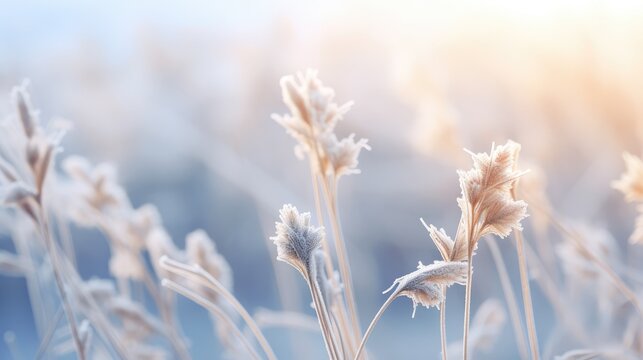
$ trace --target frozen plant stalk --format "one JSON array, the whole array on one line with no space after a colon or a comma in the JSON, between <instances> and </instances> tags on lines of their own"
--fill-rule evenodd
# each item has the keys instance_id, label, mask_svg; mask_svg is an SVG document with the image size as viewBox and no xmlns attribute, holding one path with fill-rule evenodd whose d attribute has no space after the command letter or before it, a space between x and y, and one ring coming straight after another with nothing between
<instances>
[{"instance_id":1,"label":"frozen plant stalk","mask_svg":"<svg viewBox=\"0 0 643 360\"><path fill-rule=\"evenodd\" d=\"M384 293L394 290L376 314L366 331L355 356L355 360L359 359L359 357L374 327L390 304L398 297L403 296L410 298L413 303L413 310L412 317L414 317L417 306L419 304L427 308L434 306L438 307L444 299L442 287L447 287L455 283L462 284L466 281L467 267L464 262L449 262L437 261L429 265L424 265L420 262L416 270L397 279L393 283Z\"/></svg>"},{"instance_id":2,"label":"frozen plant stalk","mask_svg":"<svg viewBox=\"0 0 643 360\"><path fill-rule=\"evenodd\" d=\"M457 200L462 212L462 217L451 254L452 260L466 260L468 265L465 301L463 347L463 358L467 360L472 276L472 258L478 242L484 235L495 235L503 238L509 235L512 230L522 231L520 222L526 215L527 204L523 201L515 199L512 191L517 179L526 172L516 171L516 162L520 149L520 145L509 140L505 145L493 146L489 154L485 153L476 154L469 152L473 160L473 168L467 171L458 171L461 190L461 197ZM527 269L521 265L521 278L524 288L526 276L522 272ZM537 350L532 347L532 355L537 359ZM519 254L519 260L524 260Z\"/></svg>"},{"instance_id":3,"label":"frozen plant stalk","mask_svg":"<svg viewBox=\"0 0 643 360\"><path fill-rule=\"evenodd\" d=\"M351 102L339 106L334 100L335 94L332 88L324 86L317 76L317 71L309 70L303 74L299 72L296 76L284 76L280 82L284 102L290 110L290 114L282 115L273 115L273 119L285 128L288 133L298 141L295 152L302 159L306 154L309 159L317 214L320 224L323 225L322 220L319 184L323 194L330 219L341 278L344 284L344 289L353 333L345 334L349 344L361 336L347 252L341 229L337 204L337 184L340 177L344 175L359 173L358 164L358 156L363 148L370 149L365 138L356 141L353 134L340 140L335 133L335 127L352 106ZM326 265L329 277L334 273L332 259L328 247L325 243L321 246L326 254ZM337 316L345 316L342 306Z\"/></svg>"},{"instance_id":4,"label":"frozen plant stalk","mask_svg":"<svg viewBox=\"0 0 643 360\"><path fill-rule=\"evenodd\" d=\"M320 248L325 235L323 228L315 227L310 224L311 213L304 213L300 214L294 206L287 204L282 207L279 214L280 221L276 223L276 235L270 238L277 247L278 254L277 259L287 263L299 271L306 281L309 288L330 359L339 359L344 358L343 350L338 342L337 336L332 325L326 296L318 280L318 273L320 257L315 254Z\"/></svg>"}]
</instances>

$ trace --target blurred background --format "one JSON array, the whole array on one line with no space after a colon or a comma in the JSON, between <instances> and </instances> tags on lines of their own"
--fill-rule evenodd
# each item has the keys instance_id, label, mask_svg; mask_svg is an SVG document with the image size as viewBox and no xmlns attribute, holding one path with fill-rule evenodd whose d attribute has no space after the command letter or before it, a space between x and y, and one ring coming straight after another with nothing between
<instances>
[{"instance_id":1,"label":"blurred background","mask_svg":"<svg viewBox=\"0 0 643 360\"><path fill-rule=\"evenodd\" d=\"M206 230L234 270L234 293L251 312L261 308L295 310L313 314L303 282L285 263L274 264L275 249L270 241L280 205L290 202L306 212L314 209L308 164L293 155L294 141L269 115L287 112L278 83L281 76L314 67L325 84L335 89L338 102L355 101L353 108L337 128L337 134L368 138L372 149L360 155L361 174L343 178L339 192L339 205L353 273L362 326L366 326L385 298L381 293L395 278L413 270L419 259L427 264L440 257L418 218L454 233L460 213L455 200L460 194L456 169L471 167L463 147L479 153L509 139L522 143L524 166L544 174L547 194L557 212L571 221L591 223L609 230L623 251L636 213L609 184L623 172L622 151L640 155L643 130L643 4L633 1L393 1L184 1L175 3L152 1L115 1L90 4L79 0L44 1L3 1L0 10L0 115L11 113L10 88L29 78L33 104L41 110L41 119L65 118L74 126L64 141L64 155L82 154L94 162L113 162L135 206L154 203L175 243L183 248L185 235L198 227ZM422 309L411 319L412 304L405 299L394 303L372 335L368 346L375 359L439 357L439 311ZM31 359L38 344L23 278L0 277L0 332L13 331L19 355ZM182 298L178 303L181 322L195 358L212 358L220 350L205 310ZM82 278L108 277L108 245L97 232L73 230ZM483 242L476 258L472 310L489 297L505 302L492 258ZM324 358L321 336L271 328L266 333L281 359L295 358L291 342L309 343L310 358ZM532 286L539 337L543 348L554 335L555 314L537 286ZM448 338L454 342L461 337L463 286L455 286L449 291ZM477 359L516 359L517 350L508 321L497 342ZM498 240L517 292L519 284L515 247L510 239ZM296 283L299 296L279 297L273 268ZM533 216L525 221L527 242L536 242L530 232ZM0 248L12 250L10 238L0 235ZM554 344L550 350L556 355L571 349ZM1 342L0 359L10 356L5 342Z\"/></svg>"}]
</instances>

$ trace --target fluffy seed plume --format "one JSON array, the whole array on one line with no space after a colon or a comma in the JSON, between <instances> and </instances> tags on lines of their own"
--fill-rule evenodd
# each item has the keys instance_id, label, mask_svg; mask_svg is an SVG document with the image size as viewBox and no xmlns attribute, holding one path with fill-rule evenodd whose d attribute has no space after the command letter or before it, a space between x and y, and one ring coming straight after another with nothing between
<instances>
[{"instance_id":1,"label":"fluffy seed plume","mask_svg":"<svg viewBox=\"0 0 643 360\"><path fill-rule=\"evenodd\" d=\"M623 156L626 166L626 171L622 174L620 179L612 182L612 186L616 189L622 192L625 196L626 201L631 202L637 202L641 203L637 207L638 215L635 224L635 228L630 238L630 243L637 244L643 244L643 161L639 158L629 153L625 152Z\"/></svg>"},{"instance_id":2,"label":"fluffy seed plume","mask_svg":"<svg viewBox=\"0 0 643 360\"><path fill-rule=\"evenodd\" d=\"M342 139L338 139L334 132L337 122L347 113L351 106L351 102L341 105L337 104L334 99L335 95L333 89L324 86L317 76L317 71L309 70L304 73L298 73L296 77L291 75L283 77L280 82L284 102L292 113L284 115L273 114L272 118L286 129L286 131L299 142L294 151L301 159L306 153L320 173L338 177L349 174L359 173L358 164L358 157L361 149L370 149L366 139L354 140L354 134Z\"/></svg>"},{"instance_id":3,"label":"fluffy seed plume","mask_svg":"<svg viewBox=\"0 0 643 360\"><path fill-rule=\"evenodd\" d=\"M465 262L451 262L437 261L432 264L428 265L419 264L417 270L413 272L396 279L391 286L382 293L387 293L395 287L394 293L395 297L404 296L410 298L413 302L413 312L412 317L415 316L417 305L419 304L427 308L434 306L438 307L443 300L443 296L440 286L442 285L449 286L455 283L462 284L466 283L467 270L467 266Z\"/></svg>"},{"instance_id":4,"label":"fluffy seed plume","mask_svg":"<svg viewBox=\"0 0 643 360\"><path fill-rule=\"evenodd\" d=\"M463 214L463 231L472 233L467 234L468 241L462 241L462 233L457 235L451 258L453 260L465 260L467 252L472 254L480 238L486 235L491 234L504 238L510 234L512 230L522 231L520 221L527 216L526 212L527 204L521 200L515 200L512 193L512 189L516 180L527 172L516 170L516 164L521 145L509 140L505 145L493 146L490 153L470 153L474 163L473 168L467 171L458 171L462 196L457 200Z\"/></svg>"},{"instance_id":5,"label":"fluffy seed plume","mask_svg":"<svg viewBox=\"0 0 643 360\"><path fill-rule=\"evenodd\" d=\"M277 247L278 254L277 259L285 262L296 268L305 276L311 268L313 259L313 252L320 247L324 234L323 228L310 225L311 213L304 213L300 214L296 208L289 204L285 204L280 211L280 222L276 222L276 235L270 238Z\"/></svg>"},{"instance_id":6,"label":"fluffy seed plume","mask_svg":"<svg viewBox=\"0 0 643 360\"><path fill-rule=\"evenodd\" d=\"M232 289L232 272L228 263L222 255L217 252L213 241L204 230L196 230L186 236L186 252L188 260L193 263L198 265L220 282L226 289Z\"/></svg>"},{"instance_id":7,"label":"fluffy seed plume","mask_svg":"<svg viewBox=\"0 0 643 360\"><path fill-rule=\"evenodd\" d=\"M623 155L626 167L626 171L622 174L620 179L612 182L612 186L623 193L627 201L632 202L636 201L639 202L643 201L643 161L639 158L629 153L625 152Z\"/></svg>"}]
</instances>

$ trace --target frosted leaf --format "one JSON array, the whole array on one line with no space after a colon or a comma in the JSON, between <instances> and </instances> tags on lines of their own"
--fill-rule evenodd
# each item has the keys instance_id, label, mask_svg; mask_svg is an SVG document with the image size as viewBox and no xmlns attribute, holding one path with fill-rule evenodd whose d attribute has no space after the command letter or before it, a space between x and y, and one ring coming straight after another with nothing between
<instances>
[{"instance_id":1,"label":"frosted leaf","mask_svg":"<svg viewBox=\"0 0 643 360\"><path fill-rule=\"evenodd\" d=\"M467 271L467 266L466 262L453 262L437 261L429 265L424 265L420 263L417 270L401 277L396 279L393 283L390 288L383 292L386 293L395 287L396 297L403 296L410 298L413 302L413 313L412 317L414 317L416 308L418 304L428 308L432 306L438 306L444 299L441 289L441 285L450 286L455 283L460 284L466 283Z\"/></svg>"},{"instance_id":2,"label":"frosted leaf","mask_svg":"<svg viewBox=\"0 0 643 360\"><path fill-rule=\"evenodd\" d=\"M297 269L303 274L307 273L311 266L313 251L319 248L324 237L324 233L323 228L311 226L310 223L311 213L304 213L300 214L296 208L289 204L285 204L280 211L280 222L276 222L276 235L270 238L277 247L278 254L277 259L288 263Z\"/></svg>"}]
</instances>

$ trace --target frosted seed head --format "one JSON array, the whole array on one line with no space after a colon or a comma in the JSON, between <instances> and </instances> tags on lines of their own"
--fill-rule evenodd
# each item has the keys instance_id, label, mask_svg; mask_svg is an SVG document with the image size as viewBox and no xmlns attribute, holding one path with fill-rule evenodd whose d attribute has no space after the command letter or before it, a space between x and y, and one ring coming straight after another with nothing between
<instances>
[{"instance_id":1,"label":"frosted seed head","mask_svg":"<svg viewBox=\"0 0 643 360\"><path fill-rule=\"evenodd\" d=\"M110 272L114 277L124 279L130 278L136 280L143 280L145 271L144 266L145 266L141 261L137 253L133 250L123 246L115 246L109 261L109 268Z\"/></svg>"},{"instance_id":2,"label":"frosted seed head","mask_svg":"<svg viewBox=\"0 0 643 360\"><path fill-rule=\"evenodd\" d=\"M24 81L22 85L13 89L12 96L16 107L16 111L26 137L30 138L34 136L38 127L37 116L37 112L32 109L29 95L26 89L28 85L28 81Z\"/></svg>"},{"instance_id":3,"label":"frosted seed head","mask_svg":"<svg viewBox=\"0 0 643 360\"><path fill-rule=\"evenodd\" d=\"M334 174L338 177L344 175L357 174L361 171L357 168L358 164L358 158L362 149L370 150L370 146L368 144L368 140L362 139L355 141L355 137L354 133L340 141L333 133L324 140L325 148L330 161L331 167L325 170L328 175Z\"/></svg>"},{"instance_id":4,"label":"frosted seed head","mask_svg":"<svg viewBox=\"0 0 643 360\"><path fill-rule=\"evenodd\" d=\"M520 149L520 145L512 141L508 141L505 145L493 146L489 154L485 153L476 154L469 152L473 160L473 168L467 171L458 171L461 190L461 196L458 200L458 204L462 211L465 229L471 229L472 233L466 234L466 240L457 238L455 246L459 252L464 248L468 252L473 250L481 237L487 234L494 234L501 237L508 236L512 229L522 230L520 222L526 215L526 202L514 200L513 189L517 179L526 173L516 170L516 164ZM459 241L469 241L465 248ZM476 219L476 223L472 224L467 223L472 219Z\"/></svg>"},{"instance_id":5,"label":"frosted seed head","mask_svg":"<svg viewBox=\"0 0 643 360\"><path fill-rule=\"evenodd\" d=\"M232 272L230 266L223 256L217 252L213 241L204 230L197 230L187 235L186 240L186 254L189 261L198 265L220 282L226 289L232 289Z\"/></svg>"},{"instance_id":6,"label":"frosted seed head","mask_svg":"<svg viewBox=\"0 0 643 360\"><path fill-rule=\"evenodd\" d=\"M612 187L622 192L628 202L643 201L643 162L640 158L629 153L626 152L622 154L626 167L626 171L622 174L620 179L612 182Z\"/></svg>"},{"instance_id":7,"label":"frosted seed head","mask_svg":"<svg viewBox=\"0 0 643 360\"><path fill-rule=\"evenodd\" d=\"M298 158L303 158L304 153L308 155L315 169L323 174L333 174L338 177L343 175L360 172L357 168L357 158L362 148L370 149L365 138L355 141L353 135L339 141L334 133L336 124L350 108L352 103L348 103L340 106L334 100L335 95L332 89L323 85L317 76L317 71L309 70L304 73L298 73L296 77L291 75L283 77L280 82L284 102L290 110L290 114L282 115L272 115L273 119L286 129L287 133L298 141L295 151Z\"/></svg>"},{"instance_id":8,"label":"frosted seed head","mask_svg":"<svg viewBox=\"0 0 643 360\"><path fill-rule=\"evenodd\" d=\"M288 263L297 269L303 274L307 274L311 267L313 252L320 247L324 234L323 228L317 227L310 225L310 213L304 213L300 214L296 208L289 204L285 204L280 211L280 222L276 222L276 235L270 238L277 247L278 254L277 259Z\"/></svg>"}]
</instances>

